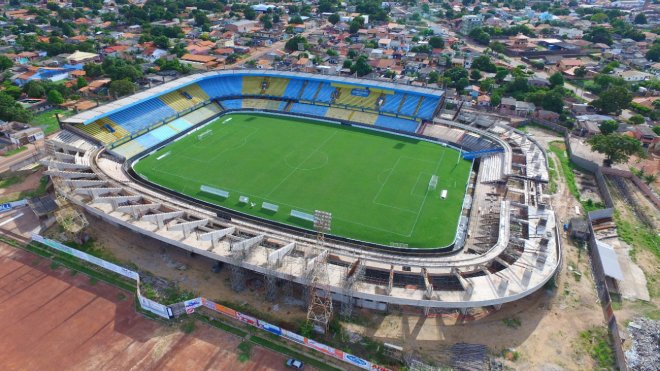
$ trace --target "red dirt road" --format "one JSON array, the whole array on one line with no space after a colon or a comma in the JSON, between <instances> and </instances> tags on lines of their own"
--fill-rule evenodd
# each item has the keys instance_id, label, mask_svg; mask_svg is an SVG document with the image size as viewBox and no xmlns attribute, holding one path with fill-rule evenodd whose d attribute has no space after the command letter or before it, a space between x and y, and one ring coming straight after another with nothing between
<instances>
[{"instance_id":1,"label":"red dirt road","mask_svg":"<svg viewBox=\"0 0 660 371\"><path fill-rule=\"evenodd\" d=\"M88 276L77 274L61 267L52 270L50 261L29 253L0 243L0 370L129 370L133 369L146 370L279 370L284 369L285 356L254 346L249 362L238 362L237 347L241 341L238 337L198 322L192 334L184 334L175 327L169 327L135 313L133 295L101 282L93 284Z\"/></svg>"}]
</instances>

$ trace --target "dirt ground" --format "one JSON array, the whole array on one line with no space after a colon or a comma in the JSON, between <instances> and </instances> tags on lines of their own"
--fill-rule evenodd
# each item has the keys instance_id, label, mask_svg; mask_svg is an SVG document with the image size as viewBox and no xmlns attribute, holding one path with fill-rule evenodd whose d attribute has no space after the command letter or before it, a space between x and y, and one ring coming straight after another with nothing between
<instances>
[{"instance_id":1,"label":"dirt ground","mask_svg":"<svg viewBox=\"0 0 660 371\"><path fill-rule=\"evenodd\" d=\"M0 188L0 198L7 198L10 196L16 195L21 192L31 190L38 188L42 174L44 170L42 169L28 175L21 183L15 184L5 188Z\"/></svg>"},{"instance_id":2,"label":"dirt ground","mask_svg":"<svg viewBox=\"0 0 660 371\"><path fill-rule=\"evenodd\" d=\"M137 314L132 294L100 282L95 282L86 276L52 265L49 261L27 252L0 243L0 363L5 370L107 370L111 369L170 370L284 370L285 358L277 353L255 346L249 360L243 363L239 362L237 348L241 341L238 337L197 322L194 330L186 335L176 327L167 326Z\"/></svg>"}]
</instances>

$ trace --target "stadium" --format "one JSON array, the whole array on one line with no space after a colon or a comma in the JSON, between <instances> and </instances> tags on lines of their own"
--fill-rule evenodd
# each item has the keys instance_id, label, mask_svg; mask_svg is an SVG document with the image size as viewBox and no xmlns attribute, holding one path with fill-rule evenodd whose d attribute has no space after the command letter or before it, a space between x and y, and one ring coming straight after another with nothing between
<instances>
[{"instance_id":1,"label":"stadium","mask_svg":"<svg viewBox=\"0 0 660 371\"><path fill-rule=\"evenodd\" d=\"M309 309L309 319L325 325L334 305L340 304L342 314L349 315L354 306L384 311L390 306L407 306L424 312L491 307L521 299L543 287L557 272L561 257L557 223L545 190L549 180L546 155L532 137L504 125L462 124L439 116L445 98L441 90L389 82L295 72L254 70L223 70L187 76L61 120L62 131L48 142L49 158L44 161L59 193L94 216L166 244L205 257L218 266L227 265L234 291L244 290L247 277L262 276L268 301L297 291Z\"/></svg>"}]
</instances>

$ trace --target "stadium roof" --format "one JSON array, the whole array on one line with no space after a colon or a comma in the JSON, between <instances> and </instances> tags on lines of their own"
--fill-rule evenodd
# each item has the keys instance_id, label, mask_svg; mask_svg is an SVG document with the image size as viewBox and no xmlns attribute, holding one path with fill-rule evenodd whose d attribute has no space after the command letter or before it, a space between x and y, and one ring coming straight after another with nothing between
<instances>
[{"instance_id":1,"label":"stadium roof","mask_svg":"<svg viewBox=\"0 0 660 371\"><path fill-rule=\"evenodd\" d=\"M297 77L318 80L330 80L334 82L362 86L367 86L377 88L413 92L422 95L441 97L444 92L443 90L427 88L381 81L330 75L323 75L308 73L288 71L238 69L240 70L226 70L207 72L185 76L118 100L91 109L62 120L63 123L78 124L87 124L111 114L155 97L169 93L189 84L205 79L223 75L279 76L288 77Z\"/></svg>"}]
</instances>

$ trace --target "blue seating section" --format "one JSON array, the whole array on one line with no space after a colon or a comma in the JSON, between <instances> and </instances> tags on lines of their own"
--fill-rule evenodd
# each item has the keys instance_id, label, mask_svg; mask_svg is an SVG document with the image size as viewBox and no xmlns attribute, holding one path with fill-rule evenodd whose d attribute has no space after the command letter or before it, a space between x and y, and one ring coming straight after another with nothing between
<instances>
[{"instance_id":1,"label":"blue seating section","mask_svg":"<svg viewBox=\"0 0 660 371\"><path fill-rule=\"evenodd\" d=\"M419 101L419 96L415 95L406 95L405 100L399 112L399 114L409 116L413 116L415 112L415 110Z\"/></svg>"},{"instance_id":2,"label":"blue seating section","mask_svg":"<svg viewBox=\"0 0 660 371\"><path fill-rule=\"evenodd\" d=\"M319 86L320 83L316 81L311 81L310 79L307 84L304 91L300 98L302 100L313 101L317 90Z\"/></svg>"},{"instance_id":3,"label":"blue seating section","mask_svg":"<svg viewBox=\"0 0 660 371\"><path fill-rule=\"evenodd\" d=\"M279 112L280 111L284 111L285 108L288 102L286 101L281 101L278 107Z\"/></svg>"},{"instance_id":4,"label":"blue seating section","mask_svg":"<svg viewBox=\"0 0 660 371\"><path fill-rule=\"evenodd\" d=\"M333 93L335 89L330 83L324 82L323 82L316 98L316 101L324 102L326 103L330 103L332 94Z\"/></svg>"},{"instance_id":5,"label":"blue seating section","mask_svg":"<svg viewBox=\"0 0 660 371\"><path fill-rule=\"evenodd\" d=\"M192 126L193 125L186 120L182 118L179 118L169 123L169 125L175 128L176 130L181 131L185 130Z\"/></svg>"},{"instance_id":6,"label":"blue seating section","mask_svg":"<svg viewBox=\"0 0 660 371\"><path fill-rule=\"evenodd\" d=\"M381 111L393 113L397 113L399 108L399 106L403 97L403 95L399 93L394 93L396 94L386 96L384 104L381 107Z\"/></svg>"},{"instance_id":7,"label":"blue seating section","mask_svg":"<svg viewBox=\"0 0 660 371\"><path fill-rule=\"evenodd\" d=\"M242 92L242 76L227 76L219 79L207 79L200 81L197 83L206 93L211 98L219 98L229 96L239 96Z\"/></svg>"},{"instance_id":8,"label":"blue seating section","mask_svg":"<svg viewBox=\"0 0 660 371\"><path fill-rule=\"evenodd\" d=\"M422 118L427 119L431 119L436 108L438 103L438 98L424 97L416 116Z\"/></svg>"},{"instance_id":9,"label":"blue seating section","mask_svg":"<svg viewBox=\"0 0 660 371\"><path fill-rule=\"evenodd\" d=\"M242 108L242 100L240 99L230 99L232 100L227 100L221 101L222 106L223 106L227 109L238 109Z\"/></svg>"},{"instance_id":10,"label":"blue seating section","mask_svg":"<svg viewBox=\"0 0 660 371\"><path fill-rule=\"evenodd\" d=\"M283 97L291 99L298 99L301 93L302 87L303 89L304 82L303 80L295 79L291 79L288 84L283 95Z\"/></svg>"},{"instance_id":11,"label":"blue seating section","mask_svg":"<svg viewBox=\"0 0 660 371\"><path fill-rule=\"evenodd\" d=\"M317 106L308 104L300 103L294 103L291 108L290 112L305 114L318 116L323 117L326 113L329 107L321 106Z\"/></svg>"},{"instance_id":12,"label":"blue seating section","mask_svg":"<svg viewBox=\"0 0 660 371\"><path fill-rule=\"evenodd\" d=\"M396 130L401 131L405 131L413 133L417 130L418 123L415 121L383 115L379 115L375 123L376 126Z\"/></svg>"},{"instance_id":13,"label":"blue seating section","mask_svg":"<svg viewBox=\"0 0 660 371\"><path fill-rule=\"evenodd\" d=\"M464 134L458 142L461 146L463 148L471 152L480 151L491 149L498 148L498 146L486 139L468 134Z\"/></svg>"},{"instance_id":14,"label":"blue seating section","mask_svg":"<svg viewBox=\"0 0 660 371\"><path fill-rule=\"evenodd\" d=\"M137 132L165 119L175 115L176 111L167 105L159 99L154 98L123 110L119 112L110 115L107 117L131 133Z\"/></svg>"}]
</instances>

